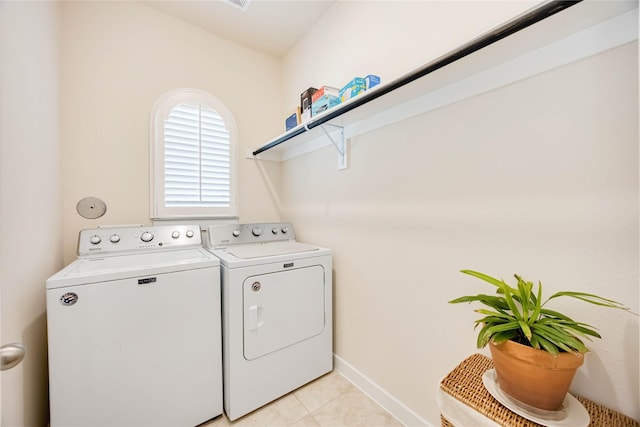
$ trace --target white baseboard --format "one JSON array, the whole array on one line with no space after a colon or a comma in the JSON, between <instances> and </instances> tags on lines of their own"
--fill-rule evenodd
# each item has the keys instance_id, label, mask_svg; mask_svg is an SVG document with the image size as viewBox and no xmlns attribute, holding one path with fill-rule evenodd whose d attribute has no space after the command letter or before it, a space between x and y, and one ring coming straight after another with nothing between
<instances>
[{"instance_id":1,"label":"white baseboard","mask_svg":"<svg viewBox=\"0 0 640 427\"><path fill-rule=\"evenodd\" d=\"M404 425L410 427L434 427L384 389L368 378L347 362L338 356L334 354L334 366L337 371L358 388L382 407Z\"/></svg>"}]
</instances>

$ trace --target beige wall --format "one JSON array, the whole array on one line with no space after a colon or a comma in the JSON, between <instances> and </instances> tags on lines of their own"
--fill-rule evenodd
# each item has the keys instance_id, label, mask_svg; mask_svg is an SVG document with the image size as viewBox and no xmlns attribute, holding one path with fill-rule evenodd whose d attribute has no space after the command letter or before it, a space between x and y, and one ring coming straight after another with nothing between
<instances>
[{"instance_id":1,"label":"beige wall","mask_svg":"<svg viewBox=\"0 0 640 427\"><path fill-rule=\"evenodd\" d=\"M229 108L237 123L240 137L240 217L241 221L278 220L279 216L262 174L267 174L270 182L279 183L278 165L260 165L244 158L246 151L282 130L282 116L270 103L280 104L280 63L270 56L241 47L137 2L62 2L61 6L62 150L64 229L64 251L66 263L75 258L78 230L103 225L126 224L149 224L149 117L152 106L163 93L176 88L187 87L201 89L217 97ZM107 205L107 214L98 220L85 220L75 212L76 203L86 195L102 198Z\"/></svg>"},{"instance_id":2,"label":"beige wall","mask_svg":"<svg viewBox=\"0 0 640 427\"><path fill-rule=\"evenodd\" d=\"M59 135L58 36L57 7L56 3L24 2L0 2L0 285L1 317L0 344L22 342L27 350L24 361L19 365L1 374L2 393L0 401L1 425L8 427L18 426L41 427L47 425L48 417L46 350L46 322L44 285L46 278L62 267L62 234Z\"/></svg>"},{"instance_id":3,"label":"beige wall","mask_svg":"<svg viewBox=\"0 0 640 427\"><path fill-rule=\"evenodd\" d=\"M476 351L472 307L447 305L447 301L459 295L490 290L457 271L468 267L508 279L515 273L544 284L546 291L575 290L598 293L624 302L638 313L638 46L636 42L352 139L349 169L336 170L336 151L330 147L282 162L282 217L294 223L300 239L334 248L335 281L335 354L433 426L440 423L434 394L439 380L463 358ZM639 419L638 399L638 317L560 300L552 306L599 327L604 339L590 344L592 350L573 384L573 391ZM285 60L284 76L300 73L299 60L305 52L325 48L324 33L315 27ZM339 76L334 64L312 68L311 77L296 87L326 83L317 76ZM353 67L351 74L387 70L381 58L368 49L370 65ZM331 12L345 21L357 19L339 4ZM335 39L357 34L336 28L328 37ZM400 62L411 63L410 52L397 52Z\"/></svg>"}]
</instances>

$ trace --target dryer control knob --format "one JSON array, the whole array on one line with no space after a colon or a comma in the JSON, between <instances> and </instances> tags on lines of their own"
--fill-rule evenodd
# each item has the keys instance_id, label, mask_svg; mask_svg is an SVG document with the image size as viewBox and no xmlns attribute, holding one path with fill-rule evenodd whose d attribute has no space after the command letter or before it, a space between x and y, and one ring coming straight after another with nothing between
<instances>
[{"instance_id":1,"label":"dryer control knob","mask_svg":"<svg viewBox=\"0 0 640 427\"><path fill-rule=\"evenodd\" d=\"M120 240L120 236L116 234L113 234L109 239L111 243L118 243Z\"/></svg>"},{"instance_id":2,"label":"dryer control knob","mask_svg":"<svg viewBox=\"0 0 640 427\"><path fill-rule=\"evenodd\" d=\"M192 238L194 236L194 232L193 230L189 230L185 233L187 237L188 238Z\"/></svg>"},{"instance_id":3,"label":"dryer control knob","mask_svg":"<svg viewBox=\"0 0 640 427\"><path fill-rule=\"evenodd\" d=\"M261 235L262 233L262 229L257 227L252 229L252 234L257 237Z\"/></svg>"},{"instance_id":4,"label":"dryer control knob","mask_svg":"<svg viewBox=\"0 0 640 427\"><path fill-rule=\"evenodd\" d=\"M282 230L283 235L284 234L288 233L289 230L288 227L284 226L286 227L282 227L281 232Z\"/></svg>"},{"instance_id":5,"label":"dryer control knob","mask_svg":"<svg viewBox=\"0 0 640 427\"><path fill-rule=\"evenodd\" d=\"M234 237L238 237L240 234L240 230L237 229L233 231L232 234Z\"/></svg>"},{"instance_id":6,"label":"dryer control knob","mask_svg":"<svg viewBox=\"0 0 640 427\"><path fill-rule=\"evenodd\" d=\"M101 241L101 237L97 235L92 235L90 239L90 243L95 245L100 243Z\"/></svg>"},{"instance_id":7,"label":"dryer control knob","mask_svg":"<svg viewBox=\"0 0 640 427\"><path fill-rule=\"evenodd\" d=\"M174 239L176 239L180 237L180 232L178 231L174 231L171 233L171 237Z\"/></svg>"},{"instance_id":8,"label":"dryer control knob","mask_svg":"<svg viewBox=\"0 0 640 427\"><path fill-rule=\"evenodd\" d=\"M143 242L150 242L152 239L153 241L154 236L153 234L147 231L142 234L140 238Z\"/></svg>"}]
</instances>

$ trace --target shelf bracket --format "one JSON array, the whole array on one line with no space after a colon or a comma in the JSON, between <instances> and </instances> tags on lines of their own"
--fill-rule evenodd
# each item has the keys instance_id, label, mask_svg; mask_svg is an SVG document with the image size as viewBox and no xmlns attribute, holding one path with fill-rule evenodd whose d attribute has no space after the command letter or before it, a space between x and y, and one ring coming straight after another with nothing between
<instances>
[{"instance_id":1,"label":"shelf bracket","mask_svg":"<svg viewBox=\"0 0 640 427\"><path fill-rule=\"evenodd\" d=\"M344 131L343 127L326 123L320 125L320 127L328 139L329 139L336 149L338 153L338 170L347 169L348 154L346 141L344 137ZM328 127L334 128L330 130L327 130L327 126ZM336 140L333 136L337 136Z\"/></svg>"}]
</instances>

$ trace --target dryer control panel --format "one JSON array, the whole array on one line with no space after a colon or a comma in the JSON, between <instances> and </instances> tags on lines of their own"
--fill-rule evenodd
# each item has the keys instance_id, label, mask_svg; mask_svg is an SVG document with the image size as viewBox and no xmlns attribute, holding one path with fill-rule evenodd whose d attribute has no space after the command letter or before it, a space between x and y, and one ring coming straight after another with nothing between
<instances>
[{"instance_id":1,"label":"dryer control panel","mask_svg":"<svg viewBox=\"0 0 640 427\"><path fill-rule=\"evenodd\" d=\"M215 248L232 244L265 243L279 241L295 240L295 232L291 223L255 223L251 224L231 224L210 226L207 230L208 234L206 244L209 248Z\"/></svg>"},{"instance_id":2,"label":"dryer control panel","mask_svg":"<svg viewBox=\"0 0 640 427\"><path fill-rule=\"evenodd\" d=\"M140 226L110 227L82 230L79 235L78 250L78 256L117 254L125 252L137 253L181 249L192 247L202 247L201 228L197 225L168 225L166 226Z\"/></svg>"}]
</instances>

